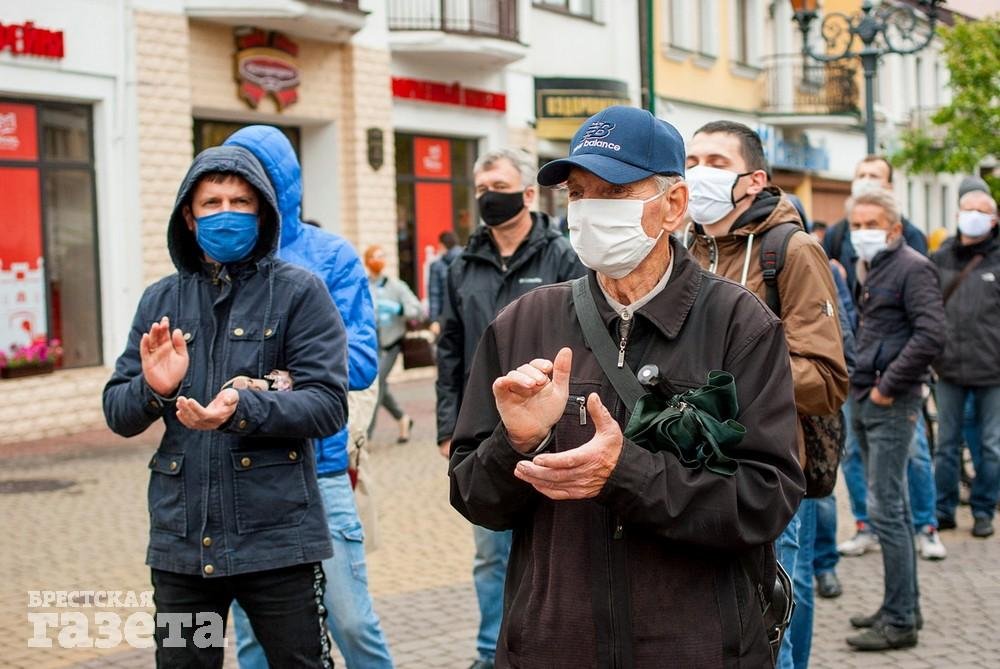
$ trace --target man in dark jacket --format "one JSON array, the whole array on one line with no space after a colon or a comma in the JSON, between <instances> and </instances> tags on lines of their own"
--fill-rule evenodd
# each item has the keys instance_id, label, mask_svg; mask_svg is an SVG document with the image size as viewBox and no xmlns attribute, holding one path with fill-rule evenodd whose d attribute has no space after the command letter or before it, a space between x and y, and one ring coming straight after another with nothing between
<instances>
[{"instance_id":1,"label":"man in dark jacket","mask_svg":"<svg viewBox=\"0 0 1000 669\"><path fill-rule=\"evenodd\" d=\"M540 286L564 281L583 275L584 269L566 239L561 236L548 215L529 211L537 195L534 179L535 163L522 151L501 149L481 155L474 167L475 189L480 216L484 224L470 238L465 250L451 265L448 272L441 333L438 343L437 422L438 441L442 455L448 457L456 420L476 348L483 332L500 311L517 298ZM476 549L473 571L481 617L477 643L478 659L471 665L476 669L491 669L500 625L504 581L511 540L510 532L493 532L477 525L474 529Z\"/></svg>"},{"instance_id":2,"label":"man in dark jacket","mask_svg":"<svg viewBox=\"0 0 1000 669\"><path fill-rule=\"evenodd\" d=\"M177 272L145 289L126 346L104 391L104 410L110 428L125 437L140 433L156 420L164 420L165 434L149 465L150 539L146 562L151 568L157 614L189 616L184 627L158 625L155 634L158 666L223 666L222 643L206 645L189 621L207 612L220 628L234 599L245 609L272 666L330 667L321 595L325 582L320 562L333 554L317 483L311 440L337 433L346 422L347 350L343 323L321 281L308 271L276 259L281 222L275 192L261 164L242 147L216 147L198 154L182 184L168 226L168 247Z\"/></svg>"},{"instance_id":3,"label":"man in dark jacket","mask_svg":"<svg viewBox=\"0 0 1000 669\"><path fill-rule=\"evenodd\" d=\"M620 368L634 370L647 363L657 365L669 385L683 391L704 385L710 370L726 370L735 376L739 421L746 429L745 438L725 453L740 462L732 476L685 464L671 452L647 450L622 435L628 412L586 342L574 310L571 283L549 286L528 294L504 310L484 333L476 354L455 433L450 466L452 505L471 521L498 530L515 530L496 666L532 668L770 666L771 658L755 586L775 581L773 542L795 512L804 491L804 477L796 456L797 423L789 356L780 321L750 291L701 269L672 235L683 223L688 199L683 142L675 128L640 109L612 106L587 120L571 141L571 157L546 164L539 173L539 183L568 185L570 241L589 271L586 280Z\"/></svg>"},{"instance_id":4,"label":"man in dark jacket","mask_svg":"<svg viewBox=\"0 0 1000 669\"><path fill-rule=\"evenodd\" d=\"M959 204L957 236L946 241L932 259L938 268L946 302L947 337L944 352L933 366L939 377L936 394L940 433L936 457L937 513L941 528L955 527L961 459L963 420L967 398L973 398L977 426L981 434L981 446L971 493L970 504L974 519L973 536L984 538L993 534L993 519L1000 490L1000 290L997 283L1000 272L1000 243L998 239L997 204L987 192L976 190L963 194Z\"/></svg>"},{"instance_id":5,"label":"man in dark jacket","mask_svg":"<svg viewBox=\"0 0 1000 669\"><path fill-rule=\"evenodd\" d=\"M864 263L859 269L860 323L856 338L856 365L851 377L851 413L866 469L870 520L882 548L885 577L883 606L874 615L852 617L851 624L866 631L847 640L850 645L860 650L884 650L916 646L920 621L916 558L906 484L906 468L910 446L922 401L922 384L929 379L929 367L944 345L944 312L937 274L931 261L905 244L900 214L892 194L880 189L854 196L849 214L853 244Z\"/></svg>"},{"instance_id":6,"label":"man in dark jacket","mask_svg":"<svg viewBox=\"0 0 1000 669\"><path fill-rule=\"evenodd\" d=\"M458 244L458 240L454 232L449 230L442 233L439 237L439 242L444 250L440 257L431 263L429 270L428 287L428 317L430 321L430 329L436 336L440 335L444 304L444 296L447 289L447 282L448 270L455 260L461 255L463 248Z\"/></svg>"}]
</instances>

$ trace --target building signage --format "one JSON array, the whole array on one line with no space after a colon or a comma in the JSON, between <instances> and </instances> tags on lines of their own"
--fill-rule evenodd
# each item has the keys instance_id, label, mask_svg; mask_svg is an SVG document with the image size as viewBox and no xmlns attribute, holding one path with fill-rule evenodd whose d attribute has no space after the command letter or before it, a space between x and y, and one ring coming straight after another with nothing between
<instances>
[{"instance_id":1,"label":"building signage","mask_svg":"<svg viewBox=\"0 0 1000 669\"><path fill-rule=\"evenodd\" d=\"M33 22L28 21L23 24L0 24L0 52L8 50L13 54L20 55L29 55L48 58L59 59L64 58L64 45L63 32L36 27Z\"/></svg>"},{"instance_id":2,"label":"building signage","mask_svg":"<svg viewBox=\"0 0 1000 669\"><path fill-rule=\"evenodd\" d=\"M585 119L612 105L620 104L631 105L626 82L604 79L562 78L535 78L536 97L535 112L537 123L536 132L539 137L557 140L569 140Z\"/></svg>"},{"instance_id":3,"label":"building signage","mask_svg":"<svg viewBox=\"0 0 1000 669\"><path fill-rule=\"evenodd\" d=\"M455 105L501 112L506 111L506 94L462 87L458 82L448 83L397 77L392 77L392 95L397 98L420 100L435 103Z\"/></svg>"},{"instance_id":4,"label":"building signage","mask_svg":"<svg viewBox=\"0 0 1000 669\"><path fill-rule=\"evenodd\" d=\"M235 30L236 48L235 60L236 78L239 85L239 95L252 108L256 109L264 96L271 95L280 111L297 102L300 77L296 59L299 49L297 44L281 33L253 28L242 27Z\"/></svg>"}]
</instances>

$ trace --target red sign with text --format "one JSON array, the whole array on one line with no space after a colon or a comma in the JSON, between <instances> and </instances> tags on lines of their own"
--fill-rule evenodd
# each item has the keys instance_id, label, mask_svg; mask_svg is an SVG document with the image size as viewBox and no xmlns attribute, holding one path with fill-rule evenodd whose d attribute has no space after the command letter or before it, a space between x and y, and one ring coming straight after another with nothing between
<instances>
[{"instance_id":1,"label":"red sign with text","mask_svg":"<svg viewBox=\"0 0 1000 669\"><path fill-rule=\"evenodd\" d=\"M63 32L36 27L32 21L28 21L23 24L0 24L0 52L7 50L16 55L29 55L57 59L61 59L65 56Z\"/></svg>"},{"instance_id":2,"label":"red sign with text","mask_svg":"<svg viewBox=\"0 0 1000 669\"><path fill-rule=\"evenodd\" d=\"M423 299L426 294L427 273L430 262L436 258L439 235L444 231L453 229L453 215L451 173L450 141L446 139L418 137L414 139L414 174L419 180L415 183L416 265L416 279L419 297ZM447 179L450 181L420 181L419 179Z\"/></svg>"},{"instance_id":3,"label":"red sign with text","mask_svg":"<svg viewBox=\"0 0 1000 669\"><path fill-rule=\"evenodd\" d=\"M443 104L449 104L502 112L506 110L506 96L502 93L466 88L457 83L448 83L397 77L392 77L392 92L394 97L406 99L412 99Z\"/></svg>"},{"instance_id":4,"label":"red sign with text","mask_svg":"<svg viewBox=\"0 0 1000 669\"><path fill-rule=\"evenodd\" d=\"M37 142L36 111L34 106L20 104L0 103L0 160L20 160L33 161L38 159Z\"/></svg>"}]
</instances>

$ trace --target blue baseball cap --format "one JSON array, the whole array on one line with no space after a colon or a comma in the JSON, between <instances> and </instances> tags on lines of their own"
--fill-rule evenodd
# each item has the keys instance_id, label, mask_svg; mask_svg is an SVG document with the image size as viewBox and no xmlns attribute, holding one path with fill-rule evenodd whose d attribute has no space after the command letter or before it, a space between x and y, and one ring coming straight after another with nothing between
<instances>
[{"instance_id":1,"label":"blue baseball cap","mask_svg":"<svg viewBox=\"0 0 1000 669\"><path fill-rule=\"evenodd\" d=\"M544 186L552 186L565 182L572 167L582 168L612 184L626 184L657 175L684 175L686 154L682 137L673 125L654 116L649 112L639 108L615 105L607 108L587 119L576 133L571 141L569 157L551 161L540 169L537 176L538 183Z\"/></svg>"}]
</instances>

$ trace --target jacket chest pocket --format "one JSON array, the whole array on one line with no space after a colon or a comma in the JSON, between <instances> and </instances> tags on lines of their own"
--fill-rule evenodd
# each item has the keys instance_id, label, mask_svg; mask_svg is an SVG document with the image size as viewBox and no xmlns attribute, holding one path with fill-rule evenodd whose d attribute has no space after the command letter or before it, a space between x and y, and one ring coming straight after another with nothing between
<instances>
[{"instance_id":1,"label":"jacket chest pocket","mask_svg":"<svg viewBox=\"0 0 1000 669\"><path fill-rule=\"evenodd\" d=\"M256 378L278 367L278 350L280 339L281 319L273 319L265 324L258 318L251 316L240 317L234 316L230 321L227 333L228 343L227 365L231 376L244 375Z\"/></svg>"},{"instance_id":2,"label":"jacket chest pocket","mask_svg":"<svg viewBox=\"0 0 1000 669\"><path fill-rule=\"evenodd\" d=\"M231 452L234 473L234 495L237 530L238 534L247 534L255 531L296 526L302 522L309 505L309 499L304 462L303 444L294 442L286 448L277 447L266 450Z\"/></svg>"},{"instance_id":3,"label":"jacket chest pocket","mask_svg":"<svg viewBox=\"0 0 1000 669\"><path fill-rule=\"evenodd\" d=\"M600 391L600 384L596 382L571 382L567 403L562 416L556 426L556 438L555 451L564 451L581 445L593 437L595 430L592 419L587 410L587 399L591 393Z\"/></svg>"},{"instance_id":4,"label":"jacket chest pocket","mask_svg":"<svg viewBox=\"0 0 1000 669\"><path fill-rule=\"evenodd\" d=\"M187 535L187 515L185 482L183 474L184 454L156 451L149 464L150 476L148 491L148 504L151 528L155 531L160 531L182 537Z\"/></svg>"}]
</instances>

